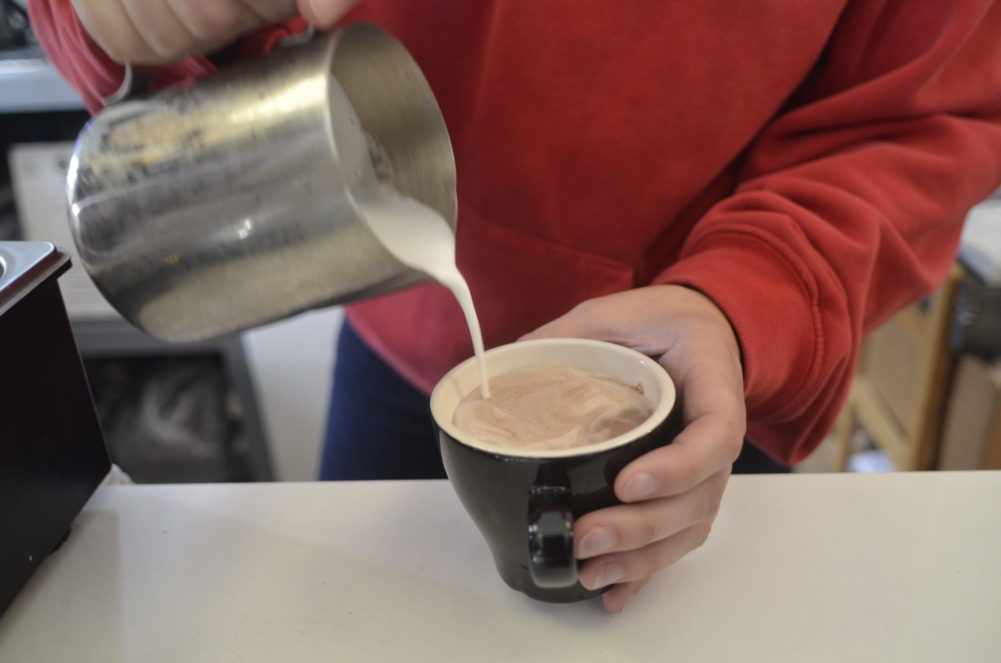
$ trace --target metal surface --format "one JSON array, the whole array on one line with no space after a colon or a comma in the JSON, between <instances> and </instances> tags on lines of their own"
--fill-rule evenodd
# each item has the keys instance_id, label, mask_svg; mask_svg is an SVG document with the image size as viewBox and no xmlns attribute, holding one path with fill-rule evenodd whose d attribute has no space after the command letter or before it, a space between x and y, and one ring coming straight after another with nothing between
<instances>
[{"instance_id":1,"label":"metal surface","mask_svg":"<svg viewBox=\"0 0 1001 663\"><path fill-rule=\"evenodd\" d=\"M47 279L53 275L58 274L68 268L69 258L61 253L49 242L0 242L0 315L5 313Z\"/></svg>"},{"instance_id":2,"label":"metal surface","mask_svg":"<svg viewBox=\"0 0 1001 663\"><path fill-rule=\"evenodd\" d=\"M261 419L260 409L242 339L235 335L193 344L168 344L158 341L126 321L109 305L80 265L81 261L74 248L67 218L65 191L66 168L72 154L73 143L58 143L14 145L8 154L23 238L27 240L46 240L58 245L74 265L59 277L59 286L79 351L84 360L113 357L143 363L145 359L205 355L219 356L223 359L227 378L239 399L240 413L254 480L270 480L274 478L268 441Z\"/></svg>"},{"instance_id":3,"label":"metal surface","mask_svg":"<svg viewBox=\"0 0 1001 663\"><path fill-rule=\"evenodd\" d=\"M308 309L378 295L427 280L425 275L402 265L385 250L359 216L359 202L376 195L383 182L437 210L454 226L456 217L454 160L444 123L433 95L415 62L396 40L376 27L359 25L223 72L188 88L167 91L145 101L128 101L101 112L81 135L69 168L68 189L72 228L82 262L101 291L124 317L157 338L172 342L203 340L267 323Z\"/></svg>"}]
</instances>

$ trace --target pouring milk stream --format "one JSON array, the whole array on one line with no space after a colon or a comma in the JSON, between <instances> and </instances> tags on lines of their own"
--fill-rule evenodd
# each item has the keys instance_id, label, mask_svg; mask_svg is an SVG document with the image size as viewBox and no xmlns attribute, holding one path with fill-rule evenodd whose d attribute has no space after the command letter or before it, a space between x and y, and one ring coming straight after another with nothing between
<instances>
[{"instance_id":1,"label":"pouring milk stream","mask_svg":"<svg viewBox=\"0 0 1001 663\"><path fill-rule=\"evenodd\" d=\"M446 220L433 210L416 200L402 195L386 183L381 183L378 188L378 195L358 202L361 215L377 238L392 255L407 266L423 271L451 290L462 310L469 328L480 374L481 393L484 399L490 398L489 382L486 368L482 335L468 284L456 266L455 257L455 236Z\"/></svg>"}]
</instances>

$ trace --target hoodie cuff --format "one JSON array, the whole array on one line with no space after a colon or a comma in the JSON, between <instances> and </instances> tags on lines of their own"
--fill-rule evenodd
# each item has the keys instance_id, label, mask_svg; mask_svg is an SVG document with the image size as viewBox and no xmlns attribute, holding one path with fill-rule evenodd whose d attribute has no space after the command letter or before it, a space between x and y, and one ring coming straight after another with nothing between
<instances>
[{"instance_id":1,"label":"hoodie cuff","mask_svg":"<svg viewBox=\"0 0 1001 663\"><path fill-rule=\"evenodd\" d=\"M695 289L712 299L728 318L740 343L744 365L744 386L749 418L763 415L767 420L794 415L809 399L808 388L823 347L819 314L814 305L816 288L796 262L762 236L747 232L735 231L708 234L688 249L680 260L657 276L653 283L681 285Z\"/></svg>"}]
</instances>

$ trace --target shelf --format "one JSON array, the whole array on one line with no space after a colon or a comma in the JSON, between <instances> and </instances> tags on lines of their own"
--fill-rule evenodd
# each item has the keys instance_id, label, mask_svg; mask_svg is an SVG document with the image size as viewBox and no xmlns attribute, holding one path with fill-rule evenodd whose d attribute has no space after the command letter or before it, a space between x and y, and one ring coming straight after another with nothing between
<instances>
[{"instance_id":1,"label":"shelf","mask_svg":"<svg viewBox=\"0 0 1001 663\"><path fill-rule=\"evenodd\" d=\"M19 49L0 51L0 113L17 113L74 110L81 110L85 108L78 94L69 84L65 82L50 62L46 59L37 45L30 45Z\"/></svg>"}]
</instances>

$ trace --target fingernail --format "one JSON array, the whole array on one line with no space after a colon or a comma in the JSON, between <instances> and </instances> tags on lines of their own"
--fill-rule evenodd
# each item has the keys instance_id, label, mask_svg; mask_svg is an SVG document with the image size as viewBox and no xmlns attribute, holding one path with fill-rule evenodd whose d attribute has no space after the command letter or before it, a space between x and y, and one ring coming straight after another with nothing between
<instances>
[{"instance_id":1,"label":"fingernail","mask_svg":"<svg viewBox=\"0 0 1001 663\"><path fill-rule=\"evenodd\" d=\"M641 473L633 477L626 485L624 492L625 499L629 501L641 500L653 496L656 490L656 483L651 475L645 473Z\"/></svg>"},{"instance_id":2,"label":"fingernail","mask_svg":"<svg viewBox=\"0 0 1001 663\"><path fill-rule=\"evenodd\" d=\"M592 557L607 552L612 549L616 542L617 538L614 532L608 528L598 527L591 530L582 538L579 546L578 557L583 558Z\"/></svg>"},{"instance_id":3,"label":"fingernail","mask_svg":"<svg viewBox=\"0 0 1001 663\"><path fill-rule=\"evenodd\" d=\"M625 574L623 567L617 564L611 563L600 567L594 577L592 589L595 589L616 583L624 578Z\"/></svg>"}]
</instances>

